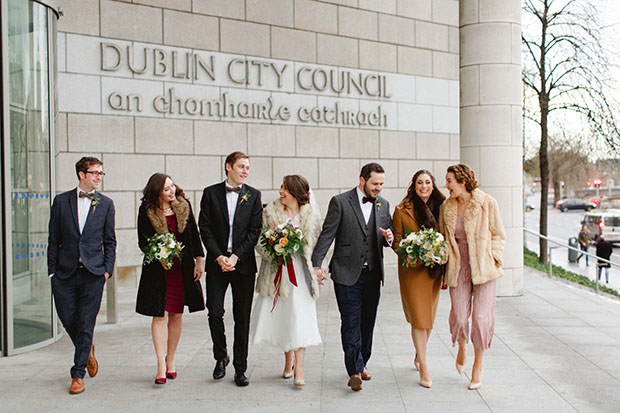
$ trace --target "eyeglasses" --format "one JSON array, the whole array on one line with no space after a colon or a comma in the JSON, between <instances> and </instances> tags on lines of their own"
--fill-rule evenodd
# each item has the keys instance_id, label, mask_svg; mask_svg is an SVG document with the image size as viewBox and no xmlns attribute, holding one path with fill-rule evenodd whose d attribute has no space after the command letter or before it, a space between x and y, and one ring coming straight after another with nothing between
<instances>
[{"instance_id":1,"label":"eyeglasses","mask_svg":"<svg viewBox=\"0 0 620 413\"><path fill-rule=\"evenodd\" d=\"M85 174L90 173L98 177L102 177L106 175L106 173L105 172L95 171L84 171Z\"/></svg>"}]
</instances>

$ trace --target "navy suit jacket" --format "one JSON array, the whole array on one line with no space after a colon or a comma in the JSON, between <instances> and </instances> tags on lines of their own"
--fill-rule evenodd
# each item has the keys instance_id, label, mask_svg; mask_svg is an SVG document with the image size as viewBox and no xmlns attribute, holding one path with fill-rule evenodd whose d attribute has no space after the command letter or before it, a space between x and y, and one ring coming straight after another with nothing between
<instances>
[{"instance_id":1,"label":"navy suit jacket","mask_svg":"<svg viewBox=\"0 0 620 413\"><path fill-rule=\"evenodd\" d=\"M49 225L48 252L48 274L53 274L62 280L71 276L77 268L80 260L88 271L96 275L102 275L107 272L112 276L116 254L115 221L115 211L113 201L99 192L95 192L95 197L99 199L99 204L95 207L91 206L81 235L79 231L77 204L77 187L72 190L58 195L54 198Z\"/></svg>"}]
</instances>

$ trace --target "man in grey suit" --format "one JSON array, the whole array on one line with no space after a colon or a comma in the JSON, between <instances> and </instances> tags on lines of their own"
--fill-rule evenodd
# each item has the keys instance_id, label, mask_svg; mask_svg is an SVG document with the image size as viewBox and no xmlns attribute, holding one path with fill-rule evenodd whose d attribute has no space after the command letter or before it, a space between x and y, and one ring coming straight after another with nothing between
<instances>
[{"instance_id":1,"label":"man in grey suit","mask_svg":"<svg viewBox=\"0 0 620 413\"><path fill-rule=\"evenodd\" d=\"M383 247L391 246L393 240L392 223L388 201L379 195L384 183L385 172L378 163L370 163L363 166L360 173L359 186L347 192L333 197L330 202L322 230L312 255L312 262L320 283L327 278L319 268L331 244L335 239L335 247L330 266L337 301L341 317L341 337L345 358L345 364L349 378L347 385L354 391L362 390L362 380L370 380L371 376L365 368L371 356L373 332L380 295L380 286L384 278L383 257Z\"/></svg>"},{"instance_id":2,"label":"man in grey suit","mask_svg":"<svg viewBox=\"0 0 620 413\"><path fill-rule=\"evenodd\" d=\"M98 373L98 363L94 355L93 334L97 315L99 311L105 282L112 274L116 257L115 212L113 201L109 198L96 191L105 175L102 169L103 164L99 159L92 157L83 157L76 164L76 171L79 181L78 187L56 196L52 206L49 225L48 273L51 278L52 291L58 316L72 341L75 348L74 355L74 364L71 370L72 382L69 391L72 395L84 392L84 377L87 370L92 378Z\"/></svg>"}]
</instances>

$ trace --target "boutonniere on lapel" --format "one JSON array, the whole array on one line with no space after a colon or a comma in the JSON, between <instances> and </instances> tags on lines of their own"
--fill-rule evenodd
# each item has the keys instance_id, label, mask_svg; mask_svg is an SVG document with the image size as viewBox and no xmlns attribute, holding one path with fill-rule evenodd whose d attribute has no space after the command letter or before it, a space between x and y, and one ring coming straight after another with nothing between
<instances>
[{"instance_id":1,"label":"boutonniere on lapel","mask_svg":"<svg viewBox=\"0 0 620 413\"><path fill-rule=\"evenodd\" d=\"M375 203L377 208L377 213L380 213L381 203L380 199L377 196L376 201Z\"/></svg>"},{"instance_id":2,"label":"boutonniere on lapel","mask_svg":"<svg viewBox=\"0 0 620 413\"><path fill-rule=\"evenodd\" d=\"M100 199L99 197L95 197L92 201L91 205L92 209L92 213L94 213L96 209L96 208L100 203Z\"/></svg>"},{"instance_id":3,"label":"boutonniere on lapel","mask_svg":"<svg viewBox=\"0 0 620 413\"><path fill-rule=\"evenodd\" d=\"M241 197L240 201L239 201L238 205L241 205L244 201L248 201L251 196L251 194L249 190L246 190Z\"/></svg>"}]
</instances>

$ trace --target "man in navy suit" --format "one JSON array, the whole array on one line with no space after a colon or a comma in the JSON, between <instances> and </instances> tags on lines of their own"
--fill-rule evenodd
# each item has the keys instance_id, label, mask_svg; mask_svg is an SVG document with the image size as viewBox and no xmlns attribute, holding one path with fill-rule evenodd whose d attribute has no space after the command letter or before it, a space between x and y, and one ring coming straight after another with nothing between
<instances>
[{"instance_id":1,"label":"man in navy suit","mask_svg":"<svg viewBox=\"0 0 620 413\"><path fill-rule=\"evenodd\" d=\"M199 224L202 240L207 250L206 265L206 303L216 365L212 377L217 380L223 378L229 361L223 318L224 314L224 299L228 286L231 285L233 299L234 337L233 349L235 373L235 383L239 386L247 386L249 381L245 374L247 363L250 315L254 291L255 275L257 270L254 249L261 231L262 215L261 192L245 183L249 173L250 163L248 156L241 152L232 152L225 160L226 181L204 188L199 219Z\"/></svg>"},{"instance_id":2,"label":"man in navy suit","mask_svg":"<svg viewBox=\"0 0 620 413\"><path fill-rule=\"evenodd\" d=\"M115 212L113 201L109 198L96 191L100 184L104 175L102 161L93 157L83 157L76 164L76 171L79 181L78 187L55 197L52 207L49 225L48 272L51 279L53 297L58 315L74 345L74 364L71 370L72 383L69 390L72 395L84 392L83 379L87 369L91 378L97 374L98 364L94 355L93 334L97 315L99 311L105 282L112 275L116 253L116 242L114 226Z\"/></svg>"},{"instance_id":3,"label":"man in navy suit","mask_svg":"<svg viewBox=\"0 0 620 413\"><path fill-rule=\"evenodd\" d=\"M393 245L393 227L388 200L379 196L385 181L384 169L378 163L370 163L362 166L358 186L331 199L321 233L312 254L312 262L321 284L326 277L321 270L321 264L331 244L335 241L334 252L330 267L337 302L341 317L341 339L345 357L345 364L349 378L347 385L354 391L362 390L362 380L370 380L371 376L365 368L372 354L373 333L380 296L380 286L384 279L383 248Z\"/></svg>"}]
</instances>

